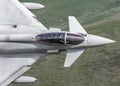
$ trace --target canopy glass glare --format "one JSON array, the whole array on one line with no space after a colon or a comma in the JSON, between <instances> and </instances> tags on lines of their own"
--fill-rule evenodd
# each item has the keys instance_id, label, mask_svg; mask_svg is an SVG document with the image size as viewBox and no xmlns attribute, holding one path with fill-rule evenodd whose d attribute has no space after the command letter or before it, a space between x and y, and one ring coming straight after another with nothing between
<instances>
[{"instance_id":1,"label":"canopy glass glare","mask_svg":"<svg viewBox=\"0 0 120 86\"><path fill-rule=\"evenodd\" d=\"M47 33L41 34L36 36L36 40L41 43L47 43L52 44L56 44L69 45L76 45L84 41L84 37L80 36L82 35L69 33L63 32L53 32L51 33Z\"/></svg>"}]
</instances>

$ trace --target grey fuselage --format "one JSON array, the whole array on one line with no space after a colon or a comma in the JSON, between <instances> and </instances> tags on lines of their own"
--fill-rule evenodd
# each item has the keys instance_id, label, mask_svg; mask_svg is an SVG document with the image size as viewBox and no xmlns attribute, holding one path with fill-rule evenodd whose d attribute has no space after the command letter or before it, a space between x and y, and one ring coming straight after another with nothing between
<instances>
[{"instance_id":1,"label":"grey fuselage","mask_svg":"<svg viewBox=\"0 0 120 86\"><path fill-rule=\"evenodd\" d=\"M43 53L43 52L47 53L48 51L61 50L74 49L78 49L90 47L94 47L107 44L109 43L113 43L115 41L106 38L94 35L89 34L85 35L78 33L74 33L62 31L58 31L48 30L40 29L40 27L34 26L29 26L23 25L15 26L5 25L7 26L1 25L0 28L0 54L8 54L25 53Z\"/></svg>"},{"instance_id":2,"label":"grey fuselage","mask_svg":"<svg viewBox=\"0 0 120 86\"><path fill-rule=\"evenodd\" d=\"M20 25L16 27L8 25L8 26L1 25L0 28L0 54L11 54L16 53L14 54L19 53L35 53L44 52L48 50L63 50L70 47L71 46L62 45L48 44L37 42L36 43L35 37L36 35L44 33L49 32L49 30L44 30L37 27L33 27L35 26L31 27L31 26Z\"/></svg>"}]
</instances>

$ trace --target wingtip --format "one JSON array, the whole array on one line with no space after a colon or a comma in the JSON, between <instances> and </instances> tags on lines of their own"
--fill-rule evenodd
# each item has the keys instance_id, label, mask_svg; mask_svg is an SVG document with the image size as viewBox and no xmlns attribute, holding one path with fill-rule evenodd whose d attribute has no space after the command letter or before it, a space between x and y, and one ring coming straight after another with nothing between
<instances>
[{"instance_id":1,"label":"wingtip","mask_svg":"<svg viewBox=\"0 0 120 86\"><path fill-rule=\"evenodd\" d=\"M65 69L66 68L71 67L71 65L64 64Z\"/></svg>"}]
</instances>

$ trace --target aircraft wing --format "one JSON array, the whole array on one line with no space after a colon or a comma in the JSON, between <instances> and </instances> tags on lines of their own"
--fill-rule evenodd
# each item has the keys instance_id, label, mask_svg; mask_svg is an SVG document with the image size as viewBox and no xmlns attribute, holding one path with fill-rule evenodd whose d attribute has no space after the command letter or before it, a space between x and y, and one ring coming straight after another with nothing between
<instances>
[{"instance_id":1,"label":"aircraft wing","mask_svg":"<svg viewBox=\"0 0 120 86\"><path fill-rule=\"evenodd\" d=\"M6 86L22 75L24 73L31 68L30 66L34 63L41 57L45 55L46 54L39 54L35 53L33 54L16 54L4 55L0 55L0 86Z\"/></svg>"},{"instance_id":2,"label":"aircraft wing","mask_svg":"<svg viewBox=\"0 0 120 86\"><path fill-rule=\"evenodd\" d=\"M86 35L87 35L87 33L83 27L82 26L77 20L74 16L69 16L69 24L70 32L76 33L80 33Z\"/></svg>"},{"instance_id":3,"label":"aircraft wing","mask_svg":"<svg viewBox=\"0 0 120 86\"><path fill-rule=\"evenodd\" d=\"M64 67L70 67L82 54L85 50L86 49L73 49L71 50L67 50L67 55L65 60Z\"/></svg>"},{"instance_id":4,"label":"aircraft wing","mask_svg":"<svg viewBox=\"0 0 120 86\"><path fill-rule=\"evenodd\" d=\"M0 0L0 24L8 24L21 25L25 25L38 26L42 28L40 29L46 29L46 27L35 18L36 16L25 7L17 0Z\"/></svg>"}]
</instances>

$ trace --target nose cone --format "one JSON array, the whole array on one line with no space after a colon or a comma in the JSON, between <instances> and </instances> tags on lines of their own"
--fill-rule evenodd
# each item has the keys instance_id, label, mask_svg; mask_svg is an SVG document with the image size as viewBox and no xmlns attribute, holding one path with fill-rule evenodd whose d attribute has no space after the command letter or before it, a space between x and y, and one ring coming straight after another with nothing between
<instances>
[{"instance_id":1,"label":"nose cone","mask_svg":"<svg viewBox=\"0 0 120 86\"><path fill-rule=\"evenodd\" d=\"M98 46L112 43L116 42L116 41L106 38L94 35L90 35L89 33L88 38L88 46Z\"/></svg>"}]
</instances>

